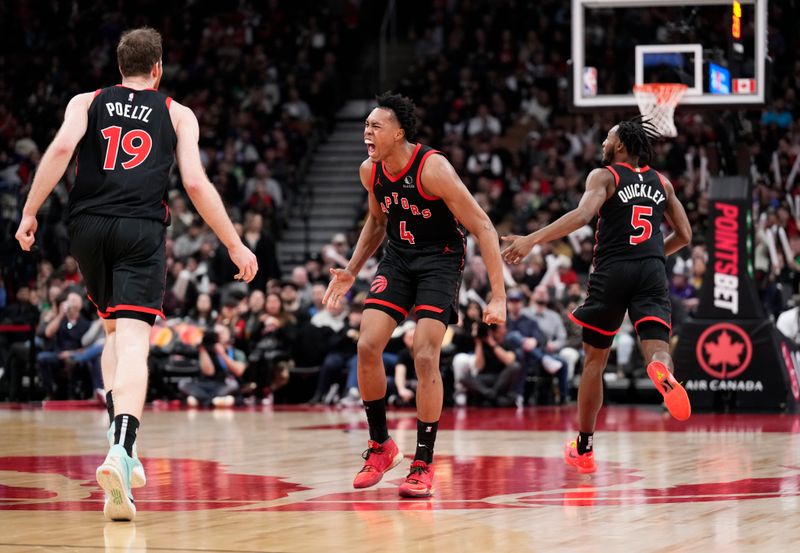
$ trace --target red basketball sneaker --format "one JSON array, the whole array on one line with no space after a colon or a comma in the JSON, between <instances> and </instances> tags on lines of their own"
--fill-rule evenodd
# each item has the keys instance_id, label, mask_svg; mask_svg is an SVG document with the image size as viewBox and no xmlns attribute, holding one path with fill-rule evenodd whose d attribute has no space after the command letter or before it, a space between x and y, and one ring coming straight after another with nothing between
<instances>
[{"instance_id":1,"label":"red basketball sneaker","mask_svg":"<svg viewBox=\"0 0 800 553\"><path fill-rule=\"evenodd\" d=\"M433 483L434 471L433 466L426 463L420 459L412 462L409 474L399 488L399 492L400 496L410 498L423 498L433 496Z\"/></svg>"},{"instance_id":2,"label":"red basketball sneaker","mask_svg":"<svg viewBox=\"0 0 800 553\"><path fill-rule=\"evenodd\" d=\"M574 467L582 474L594 473L597 469L593 456L593 452L589 452L579 455L577 449L577 440L573 440L566 443L564 453L564 459L566 464Z\"/></svg>"},{"instance_id":3,"label":"red basketball sneaker","mask_svg":"<svg viewBox=\"0 0 800 553\"><path fill-rule=\"evenodd\" d=\"M353 482L354 488L366 488L377 484L381 479L384 473L397 466L404 457L393 440L389 438L382 445L372 440L368 440L368 449L361 455L365 460L364 466L356 476Z\"/></svg>"},{"instance_id":4,"label":"red basketball sneaker","mask_svg":"<svg viewBox=\"0 0 800 553\"><path fill-rule=\"evenodd\" d=\"M647 374L663 397L666 406L670 414L676 419L680 421L687 420L691 414L691 405L686 391L664 364L658 361L652 361L647 367Z\"/></svg>"}]
</instances>

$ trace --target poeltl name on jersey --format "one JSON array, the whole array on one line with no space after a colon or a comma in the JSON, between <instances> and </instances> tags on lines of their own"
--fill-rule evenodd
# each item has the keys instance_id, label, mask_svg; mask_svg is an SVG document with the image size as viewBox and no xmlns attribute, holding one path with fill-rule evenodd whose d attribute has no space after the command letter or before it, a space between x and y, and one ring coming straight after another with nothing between
<instances>
[{"instance_id":1,"label":"poeltl name on jersey","mask_svg":"<svg viewBox=\"0 0 800 553\"><path fill-rule=\"evenodd\" d=\"M140 120L146 123L149 123L148 117L152 113L153 109L149 107L137 105L126 104L124 105L120 102L107 102L105 106L110 116L120 116L132 119Z\"/></svg>"}]
</instances>

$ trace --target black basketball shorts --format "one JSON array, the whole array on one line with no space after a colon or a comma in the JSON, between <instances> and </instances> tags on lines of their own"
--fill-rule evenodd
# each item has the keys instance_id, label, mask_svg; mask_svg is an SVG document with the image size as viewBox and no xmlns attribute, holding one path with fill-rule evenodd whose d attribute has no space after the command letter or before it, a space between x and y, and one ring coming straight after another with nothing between
<instances>
[{"instance_id":1,"label":"black basketball shorts","mask_svg":"<svg viewBox=\"0 0 800 553\"><path fill-rule=\"evenodd\" d=\"M463 242L452 244L416 248L398 246L390 243L386 247L384 256L379 265L377 273L371 284L365 307L380 310L388 314L400 323L413 312L417 319L430 318L441 321L445 325L456 323L458 319L458 294L464 265L465 247Z\"/></svg>"},{"instance_id":2,"label":"black basketball shorts","mask_svg":"<svg viewBox=\"0 0 800 553\"><path fill-rule=\"evenodd\" d=\"M671 309L664 261L658 257L637 260L609 262L597 269L590 275L587 300L569 316L572 321L583 327L583 340L590 345L603 349L610 347L623 321L626 310L640 338L668 340L671 330Z\"/></svg>"},{"instance_id":3,"label":"black basketball shorts","mask_svg":"<svg viewBox=\"0 0 800 553\"><path fill-rule=\"evenodd\" d=\"M166 229L162 222L146 219L110 217L82 214L73 218L68 225L72 254L77 260L87 288L90 299L96 307L99 316L105 319L132 318L153 324L157 315L164 318L162 307L165 290L166 268L166 256L165 247Z\"/></svg>"}]
</instances>

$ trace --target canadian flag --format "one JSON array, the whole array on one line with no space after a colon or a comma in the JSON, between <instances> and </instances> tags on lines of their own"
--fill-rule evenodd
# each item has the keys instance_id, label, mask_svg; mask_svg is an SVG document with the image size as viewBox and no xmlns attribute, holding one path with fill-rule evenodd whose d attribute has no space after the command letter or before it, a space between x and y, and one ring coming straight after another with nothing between
<instances>
[{"instance_id":1,"label":"canadian flag","mask_svg":"<svg viewBox=\"0 0 800 553\"><path fill-rule=\"evenodd\" d=\"M738 78L733 80L733 94L754 94L756 91L755 79Z\"/></svg>"}]
</instances>

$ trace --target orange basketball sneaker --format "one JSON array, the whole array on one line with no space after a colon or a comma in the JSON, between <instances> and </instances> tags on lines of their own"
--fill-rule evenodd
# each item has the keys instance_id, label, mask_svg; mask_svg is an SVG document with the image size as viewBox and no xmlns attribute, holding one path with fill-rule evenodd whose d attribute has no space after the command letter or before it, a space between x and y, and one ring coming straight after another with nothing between
<instances>
[{"instance_id":1,"label":"orange basketball sneaker","mask_svg":"<svg viewBox=\"0 0 800 553\"><path fill-rule=\"evenodd\" d=\"M356 476L353 482L353 487L358 489L372 486L376 484L381 480L384 473L397 466L404 457L393 440L390 438L381 444L371 440L368 441L368 449L361 455L365 460L364 466Z\"/></svg>"},{"instance_id":2,"label":"orange basketball sneaker","mask_svg":"<svg viewBox=\"0 0 800 553\"><path fill-rule=\"evenodd\" d=\"M595 472L597 468L593 455L593 452L589 452L579 455L577 449L577 440L573 440L566 443L564 453L564 460L567 465L575 467L581 474L587 474Z\"/></svg>"},{"instance_id":3,"label":"orange basketball sneaker","mask_svg":"<svg viewBox=\"0 0 800 553\"><path fill-rule=\"evenodd\" d=\"M421 498L433 496L433 482L434 472L433 465L430 465L421 460L417 460L412 462L409 474L399 488L399 492L400 496L410 498Z\"/></svg>"},{"instance_id":4,"label":"orange basketball sneaker","mask_svg":"<svg viewBox=\"0 0 800 553\"><path fill-rule=\"evenodd\" d=\"M662 362L656 361L652 361L647 367L647 374L663 397L666 406L670 414L676 419L680 421L685 421L691 416L691 405L686 391Z\"/></svg>"}]
</instances>

